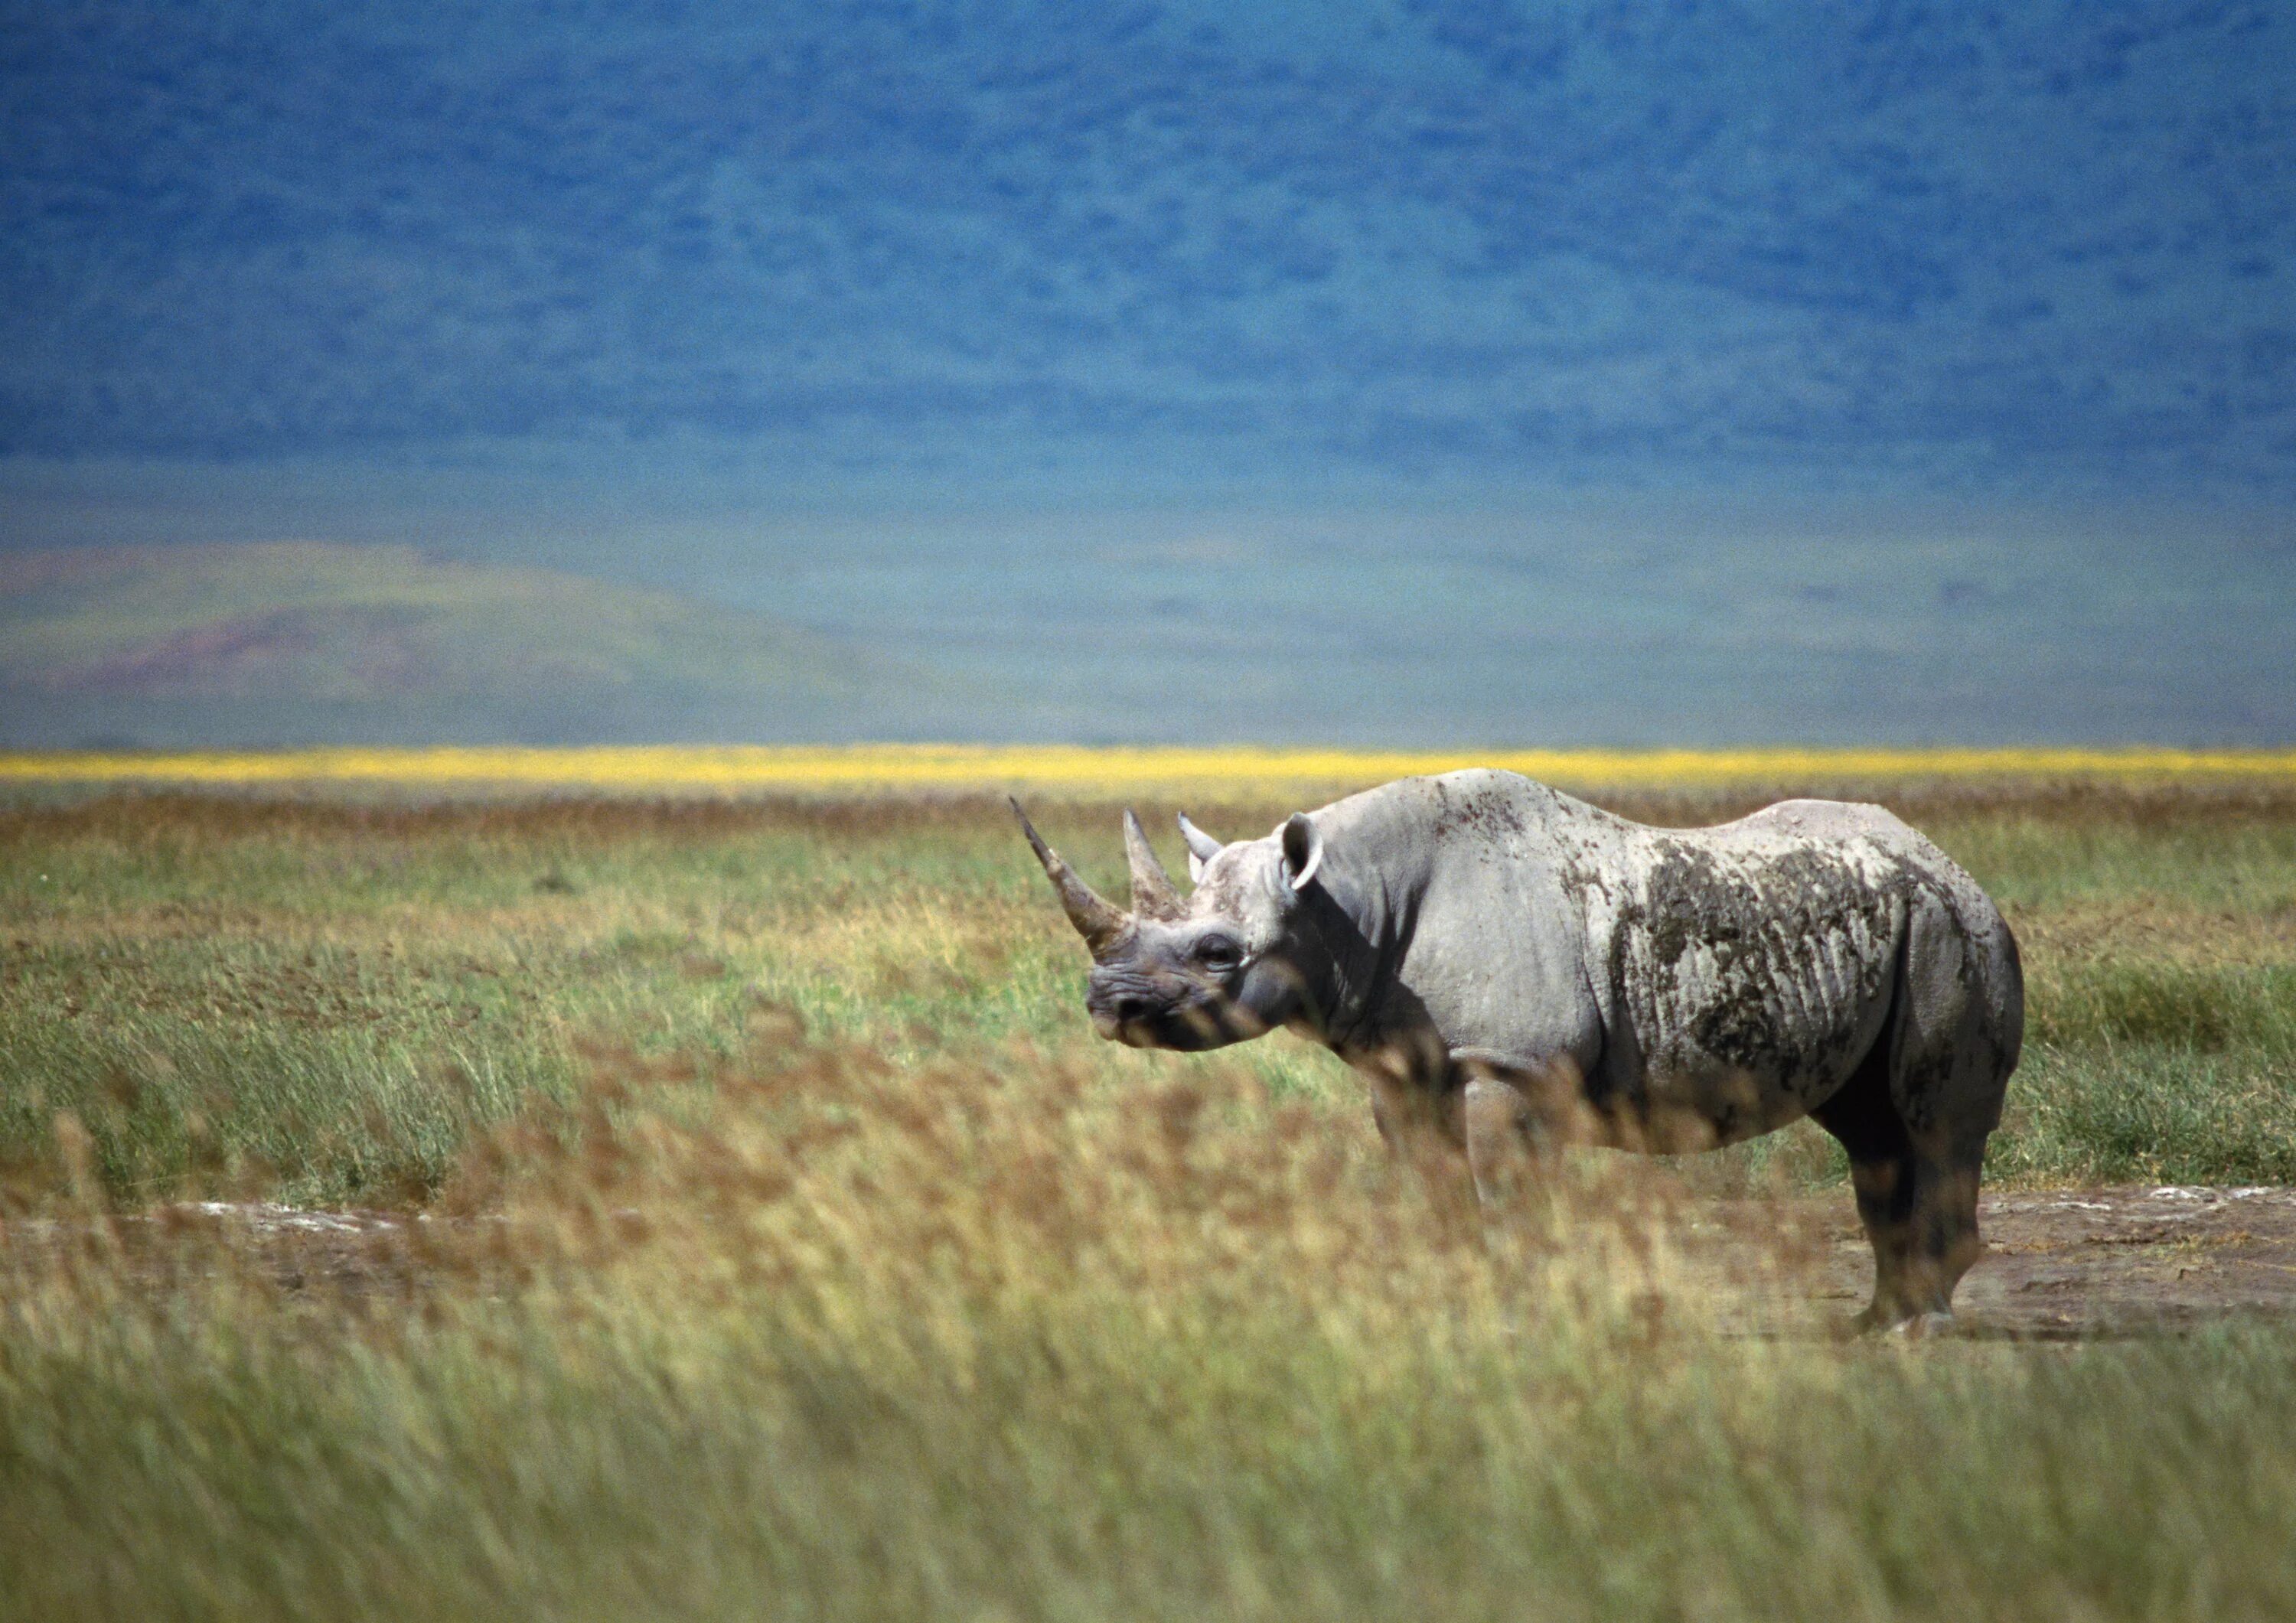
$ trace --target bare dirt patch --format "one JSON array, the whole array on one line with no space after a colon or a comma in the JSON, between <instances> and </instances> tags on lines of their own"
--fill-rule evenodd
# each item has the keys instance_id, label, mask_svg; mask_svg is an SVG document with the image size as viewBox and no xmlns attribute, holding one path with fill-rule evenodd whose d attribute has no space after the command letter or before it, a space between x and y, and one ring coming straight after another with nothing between
<instances>
[{"instance_id":1,"label":"bare dirt patch","mask_svg":"<svg viewBox=\"0 0 2296 1623\"><path fill-rule=\"evenodd\" d=\"M2056 1340L2185 1333L2230 1319L2296 1314L2296 1187L2152 1186L1996 1193L1980 1203L1987 1254L1964 1279L1955 1299L1961 1334L1990 1339ZM1765 1260L1778 1269L1777 1321L1756 1330L1811 1330L1855 1312L1867 1298L1872 1256L1845 1193L1773 1201L1720 1201L1712 1229L1718 1259L1739 1267Z\"/></svg>"},{"instance_id":2,"label":"bare dirt patch","mask_svg":"<svg viewBox=\"0 0 2296 1623\"><path fill-rule=\"evenodd\" d=\"M1967 1314L1980 1325L2030 1334L2096 1335L2189 1329L2231 1315L2296 1312L2296 1190L2276 1187L2167 1187L1998 1195L1985 1204L1991 1254L1964 1285Z\"/></svg>"},{"instance_id":3,"label":"bare dirt patch","mask_svg":"<svg viewBox=\"0 0 2296 1623\"><path fill-rule=\"evenodd\" d=\"M1980 1204L1988 1251L1957 1292L1958 1335L1982 1340L2047 1342L2183 1334L2233 1320L2296 1316L2296 1187L2138 1186L1998 1193ZM0 1224L0 1266L37 1265L65 1250L98 1251L150 1287L161 1290L211 1271L201 1265L202 1240L213 1240L215 1261L290 1295L414 1306L448 1278L465 1278L501 1236L498 1220L361 1211L307 1211L274 1204L208 1202L168 1207L101 1226L44 1220ZM1696 1203L1685 1213L1685 1258L1694 1270L1766 1281L1736 1330L1796 1339L1833 1334L1866 1299L1872 1255L1843 1192L1771 1201L1734 1200Z\"/></svg>"}]
</instances>

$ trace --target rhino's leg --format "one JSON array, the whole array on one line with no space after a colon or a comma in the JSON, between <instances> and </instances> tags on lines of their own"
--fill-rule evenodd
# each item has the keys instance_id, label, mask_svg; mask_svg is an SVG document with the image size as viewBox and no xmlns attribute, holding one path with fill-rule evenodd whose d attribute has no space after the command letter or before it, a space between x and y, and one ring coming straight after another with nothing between
<instances>
[{"instance_id":1,"label":"rhino's leg","mask_svg":"<svg viewBox=\"0 0 2296 1623\"><path fill-rule=\"evenodd\" d=\"M1513 1205L1535 1177L1538 1150L1533 1106L1523 1092L1500 1076L1486 1073L1472 1075L1463 1089L1461 1116L1467 1158L1478 1200L1487 1209Z\"/></svg>"},{"instance_id":2,"label":"rhino's leg","mask_svg":"<svg viewBox=\"0 0 2296 1623\"><path fill-rule=\"evenodd\" d=\"M1948 1314L1957 1281L1982 1253L1976 1204L1986 1140L1997 1123L2015 1049L1994 1030L1983 990L1966 969L1966 939L1949 907L1926 898L1911 917L1898 996L1882 1035L1846 1085L1811 1114L1845 1146L1860 1216L1876 1253L1875 1295L1862 1321L1866 1328L1925 1324Z\"/></svg>"},{"instance_id":3,"label":"rhino's leg","mask_svg":"<svg viewBox=\"0 0 2296 1623\"><path fill-rule=\"evenodd\" d=\"M1447 1062L1439 1045L1407 1039L1349 1059L1369 1084L1374 1123L1388 1151L1431 1176L1456 1176L1464 1143Z\"/></svg>"},{"instance_id":4,"label":"rhino's leg","mask_svg":"<svg viewBox=\"0 0 2296 1623\"><path fill-rule=\"evenodd\" d=\"M1858 1328L1890 1328L1950 1310L1950 1282L1931 1261L1951 1223L1939 1221L1940 1168L1918 1150L1892 1099L1888 1084L1886 1044L1877 1044L1875 1051L1844 1086L1812 1112L1814 1119L1842 1144L1848 1155L1859 1217L1875 1254L1873 1300L1858 1319ZM1974 1233L1973 1199L1968 1224Z\"/></svg>"},{"instance_id":5,"label":"rhino's leg","mask_svg":"<svg viewBox=\"0 0 2296 1623\"><path fill-rule=\"evenodd\" d=\"M1986 1141L1999 1121L2007 1079L2016 1065L2022 999L2006 981L2014 976L2014 948L1997 914L1972 920L1962 901L1941 890L1919 895L1909 913L1898 996L1886 1041L1888 1093L1909 1146L1904 1293L1920 1313L1948 1312L1959 1279L1983 1253L1976 1209ZM1986 931L1999 932L2000 943L1986 943Z\"/></svg>"}]
</instances>

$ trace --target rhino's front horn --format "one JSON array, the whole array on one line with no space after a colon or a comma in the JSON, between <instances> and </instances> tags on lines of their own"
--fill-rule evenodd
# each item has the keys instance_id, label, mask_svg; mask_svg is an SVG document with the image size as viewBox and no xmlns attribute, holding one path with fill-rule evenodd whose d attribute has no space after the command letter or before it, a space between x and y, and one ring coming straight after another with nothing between
<instances>
[{"instance_id":1,"label":"rhino's front horn","mask_svg":"<svg viewBox=\"0 0 2296 1623\"><path fill-rule=\"evenodd\" d=\"M1096 961L1131 928L1130 916L1109 903L1083 881L1064 861L1045 843L1025 815L1016 799L1008 796L1008 801L1037 857L1059 895L1066 914Z\"/></svg>"},{"instance_id":2,"label":"rhino's front horn","mask_svg":"<svg viewBox=\"0 0 2296 1623\"><path fill-rule=\"evenodd\" d=\"M1135 812L1128 807L1124 813L1123 826L1130 872L1134 911L1136 914L1152 919L1169 920L1180 917L1186 910L1169 877L1155 854Z\"/></svg>"}]
</instances>

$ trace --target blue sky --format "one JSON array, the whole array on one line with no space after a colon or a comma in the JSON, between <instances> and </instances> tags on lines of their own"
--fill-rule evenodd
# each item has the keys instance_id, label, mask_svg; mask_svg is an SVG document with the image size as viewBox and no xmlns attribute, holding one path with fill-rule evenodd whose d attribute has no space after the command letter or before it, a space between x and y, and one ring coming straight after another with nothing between
<instances>
[{"instance_id":1,"label":"blue sky","mask_svg":"<svg viewBox=\"0 0 2296 1623\"><path fill-rule=\"evenodd\" d=\"M800 589L775 535L894 511L911 534L977 537L955 569L995 569L981 513L1056 514L1196 513L1541 512L1610 492L1670 502L1683 556L1775 572L1751 512L1819 499L1892 516L1864 545L1913 560L1926 614L1966 578L1988 512L2101 515L2064 567L2130 571L2148 532L2208 554L2202 578L2254 609L2286 593L2296 483L2296 16L2268 4L1512 4L1507 0L1140 4L822 3L714 6L16 4L0 4L0 504L13 545L94 537L109 523L154 534L410 533L484 552L552 512L568 561L690 581L824 624L877 611L867 584ZM1488 551L1491 523L1393 521L1381 552L1408 598L1414 548L1442 570ZM2247 731L2286 724L2099 710L2070 731ZM638 488L675 492L641 548L613 525ZM1667 578L1609 581L1632 602L1705 602L1675 565ZM1800 725L1749 690L1741 729ZM2036 606L2029 637L2087 635ZM1902 514L1943 502L1958 516L1925 530ZM1709 494L1742 517L1701 528Z\"/></svg>"}]
</instances>

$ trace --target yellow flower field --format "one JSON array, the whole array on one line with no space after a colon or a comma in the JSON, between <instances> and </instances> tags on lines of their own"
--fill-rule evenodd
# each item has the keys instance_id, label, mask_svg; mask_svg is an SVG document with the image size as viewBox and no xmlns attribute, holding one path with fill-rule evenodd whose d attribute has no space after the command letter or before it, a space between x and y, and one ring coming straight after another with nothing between
<instances>
[{"instance_id":1,"label":"yellow flower field","mask_svg":"<svg viewBox=\"0 0 2296 1623\"><path fill-rule=\"evenodd\" d=\"M440 789L491 787L705 793L1029 790L1112 791L1168 789L1364 783L1474 765L1505 767L1542 779L1582 785L1658 786L1921 778L2277 779L2296 776L2296 750L2038 748L1976 749L1472 750L1414 752L1234 746L1103 748L1055 745L864 744L846 746L701 746L354 748L165 753L32 752L0 754L0 783L132 783L184 785L346 784Z\"/></svg>"}]
</instances>

